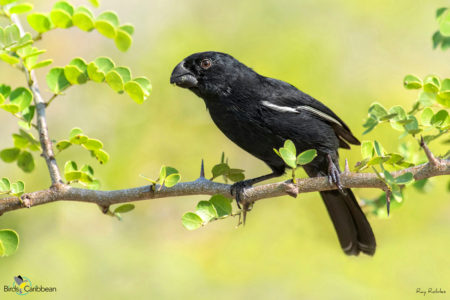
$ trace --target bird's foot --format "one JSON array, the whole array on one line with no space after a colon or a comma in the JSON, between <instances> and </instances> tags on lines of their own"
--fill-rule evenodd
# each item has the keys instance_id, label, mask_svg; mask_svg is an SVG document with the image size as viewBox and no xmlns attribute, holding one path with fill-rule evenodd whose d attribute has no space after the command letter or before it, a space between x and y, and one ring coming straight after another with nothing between
<instances>
[{"instance_id":1,"label":"bird's foot","mask_svg":"<svg viewBox=\"0 0 450 300\"><path fill-rule=\"evenodd\" d=\"M329 164L328 169L328 180L330 184L333 184L338 188L340 192L345 194L343 187L340 180L340 175L341 173L332 160L330 155L327 156Z\"/></svg>"},{"instance_id":2,"label":"bird's foot","mask_svg":"<svg viewBox=\"0 0 450 300\"><path fill-rule=\"evenodd\" d=\"M251 182L247 181L248 180L245 180L234 183L231 187L231 195L235 197L236 203L239 209L241 209L241 204L245 205L245 201L244 203L245 197L245 189L250 187L252 186Z\"/></svg>"}]
</instances>

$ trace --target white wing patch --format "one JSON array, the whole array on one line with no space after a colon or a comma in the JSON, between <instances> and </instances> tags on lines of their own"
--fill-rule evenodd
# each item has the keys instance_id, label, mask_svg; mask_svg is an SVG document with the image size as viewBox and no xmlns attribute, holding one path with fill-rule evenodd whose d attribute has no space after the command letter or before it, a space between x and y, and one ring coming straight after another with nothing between
<instances>
[{"instance_id":1,"label":"white wing patch","mask_svg":"<svg viewBox=\"0 0 450 300\"><path fill-rule=\"evenodd\" d=\"M300 110L302 110L310 112L324 119L343 127L343 125L339 121L325 113L312 107L304 105L302 106L298 106L294 108L286 106L279 106L274 104L267 101L262 101L261 103L265 106L272 109L280 112L284 112L299 113Z\"/></svg>"}]
</instances>

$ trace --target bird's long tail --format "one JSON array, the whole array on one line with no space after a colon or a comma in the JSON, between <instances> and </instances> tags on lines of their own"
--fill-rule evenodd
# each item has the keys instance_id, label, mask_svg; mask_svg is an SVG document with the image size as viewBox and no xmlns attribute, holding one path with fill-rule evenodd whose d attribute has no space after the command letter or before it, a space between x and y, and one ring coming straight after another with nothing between
<instances>
[{"instance_id":1,"label":"bird's long tail","mask_svg":"<svg viewBox=\"0 0 450 300\"><path fill-rule=\"evenodd\" d=\"M374 255L376 248L376 241L371 227L366 217L362 211L351 189L344 189L346 195L336 190L320 192L334 226L343 251L348 255L357 255L361 252L370 255Z\"/></svg>"}]
</instances>

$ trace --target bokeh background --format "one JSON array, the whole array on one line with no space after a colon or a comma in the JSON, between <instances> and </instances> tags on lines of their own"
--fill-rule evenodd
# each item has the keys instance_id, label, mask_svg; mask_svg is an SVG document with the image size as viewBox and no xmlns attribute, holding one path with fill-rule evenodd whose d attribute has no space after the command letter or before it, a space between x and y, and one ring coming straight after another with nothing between
<instances>
[{"instance_id":1,"label":"bokeh background","mask_svg":"<svg viewBox=\"0 0 450 300\"><path fill-rule=\"evenodd\" d=\"M146 75L152 80L153 92L148 101L139 106L125 95L117 95L105 85L91 83L70 89L49 107L48 116L51 137L58 140L67 137L71 128L79 126L90 136L102 140L111 156L109 164L100 167L83 149L72 147L57 157L61 166L68 159L93 165L104 189L117 189L147 184L138 174L156 177L161 164L177 167L186 181L198 177L201 158L209 169L219 161L224 150L232 166L245 169L248 178L264 174L268 168L232 143L213 125L202 101L193 94L169 84L169 76L174 66L186 56L194 52L213 50L230 53L260 73L288 81L325 103L350 125L356 135L363 139L378 139L389 151L396 151L399 143L398 133L383 125L362 138L362 125L370 103L377 101L388 107L398 103L409 108L416 97L416 92L402 89L402 80L405 74L450 76L448 62L450 53L432 49L431 36L438 27L433 15L438 7L448 5L447 1L398 1L314 0L213 1L197 0L109 0L93 11L116 10L123 22L135 24L134 44L127 53L118 52L112 42L95 32L86 33L76 29L50 31L38 45L48 51L42 58L53 58L56 65L65 65L74 57L80 56L89 61L98 56L108 55L118 64L131 66L134 75ZM379 247L374 257L347 257L342 253L325 209L317 193L300 195L297 199L282 197L258 202L248 217L248 225L236 229L237 219L229 218L192 232L184 230L180 220L183 213L194 209L197 201L209 198L205 196L172 198L138 202L134 211L125 215L122 222L104 215L93 204L61 202L8 213L0 218L0 228L14 228L21 236L20 248L14 256L0 260L0 285L12 284L14 275L20 274L39 284L58 287L57 294L33 295L41 299L249 299L414 299L417 289L440 288L450 293L450 203L446 188L446 178L433 178L427 193L419 193L411 188L407 190L405 203L386 220L370 216ZM38 158L36 172L24 175L16 166L0 162L0 176L25 180L27 191L47 188L50 182L43 160ZM18 130L16 120L5 112L0 112L0 149L12 146L11 133ZM14 86L25 85L23 75L1 62L0 81ZM348 158L352 166L361 157L356 146L352 151L341 151L341 158ZM33 1L38 11L48 11L56 1ZM360 198L377 197L379 190L355 190ZM46 99L50 96L45 87L45 75L49 68L37 71ZM444 153L444 149L437 144L430 147L437 153ZM88 1L76 0L71 3L88 5ZM0 299L17 296L0 293Z\"/></svg>"}]
</instances>

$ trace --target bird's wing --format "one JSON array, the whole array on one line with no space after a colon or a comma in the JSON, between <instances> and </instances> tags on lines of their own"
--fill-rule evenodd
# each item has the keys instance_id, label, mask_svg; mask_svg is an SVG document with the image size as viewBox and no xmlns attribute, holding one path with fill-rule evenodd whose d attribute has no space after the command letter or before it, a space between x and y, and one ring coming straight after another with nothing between
<instances>
[{"instance_id":1,"label":"bird's wing","mask_svg":"<svg viewBox=\"0 0 450 300\"><path fill-rule=\"evenodd\" d=\"M329 124L333 129L339 139L340 146L344 148L350 148L346 142L357 145L360 144L359 140L352 134L348 126L331 110L326 106L317 100L307 94L302 92L293 86L282 81L274 79L269 79L270 84L274 89L273 94L267 96L261 102L262 105L277 112L298 113L305 112Z\"/></svg>"}]
</instances>

